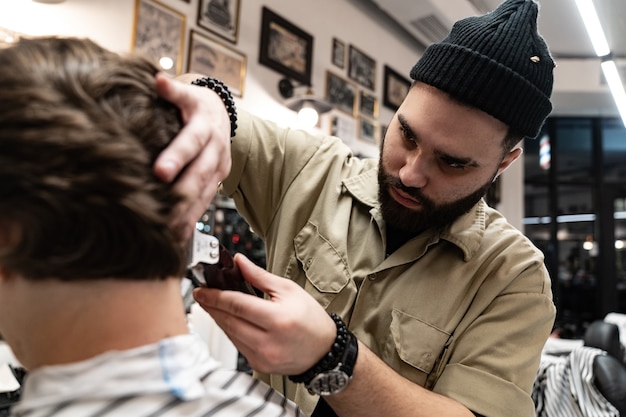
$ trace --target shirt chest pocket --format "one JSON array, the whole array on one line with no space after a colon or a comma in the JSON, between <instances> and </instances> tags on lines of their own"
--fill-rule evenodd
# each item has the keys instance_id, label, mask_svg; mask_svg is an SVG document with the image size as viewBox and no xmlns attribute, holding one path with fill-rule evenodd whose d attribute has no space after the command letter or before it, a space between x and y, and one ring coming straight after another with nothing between
<instances>
[{"instance_id":1,"label":"shirt chest pocket","mask_svg":"<svg viewBox=\"0 0 626 417\"><path fill-rule=\"evenodd\" d=\"M445 355L447 347L451 341L451 334L395 308L392 312L392 319L383 354L383 360L399 373L408 379L425 387L428 378L429 382L433 380L433 372L437 373L442 369L441 362Z\"/></svg>"},{"instance_id":2,"label":"shirt chest pocket","mask_svg":"<svg viewBox=\"0 0 626 417\"><path fill-rule=\"evenodd\" d=\"M344 257L330 241L319 233L318 228L309 222L294 239L295 254L300 270L305 276L304 282L294 277L289 277L296 281L300 281L306 291L314 297L326 309L341 291L350 283L350 270ZM290 274L296 272L292 270Z\"/></svg>"}]
</instances>

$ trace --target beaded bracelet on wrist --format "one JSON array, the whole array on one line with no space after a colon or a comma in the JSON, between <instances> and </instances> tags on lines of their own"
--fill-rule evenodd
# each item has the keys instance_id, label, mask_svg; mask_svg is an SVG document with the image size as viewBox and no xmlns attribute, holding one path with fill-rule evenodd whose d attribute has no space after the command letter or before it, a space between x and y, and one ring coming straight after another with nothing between
<instances>
[{"instance_id":1,"label":"beaded bracelet on wrist","mask_svg":"<svg viewBox=\"0 0 626 417\"><path fill-rule=\"evenodd\" d=\"M347 327L340 317L335 313L331 313L330 316L334 321L337 328L337 334L330 351L319 361L306 371L300 374L288 376L292 382L299 383L308 383L319 373L333 369L339 362L347 345L349 334Z\"/></svg>"},{"instance_id":2,"label":"beaded bracelet on wrist","mask_svg":"<svg viewBox=\"0 0 626 417\"><path fill-rule=\"evenodd\" d=\"M237 114L235 104L232 96L227 86L221 81L217 79L209 77L203 77L193 80L191 84L208 88L216 92L225 105L231 124L231 130L230 134L231 138L234 137L237 127Z\"/></svg>"}]
</instances>

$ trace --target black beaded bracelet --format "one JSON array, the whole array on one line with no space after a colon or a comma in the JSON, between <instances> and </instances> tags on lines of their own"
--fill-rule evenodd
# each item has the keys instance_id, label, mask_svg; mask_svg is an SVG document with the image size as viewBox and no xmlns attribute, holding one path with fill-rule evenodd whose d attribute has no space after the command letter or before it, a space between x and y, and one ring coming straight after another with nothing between
<instances>
[{"instance_id":1,"label":"black beaded bracelet","mask_svg":"<svg viewBox=\"0 0 626 417\"><path fill-rule=\"evenodd\" d=\"M292 382L308 384L317 374L334 368L339 362L347 345L347 343L349 336L349 332L346 325L340 317L335 313L330 313L331 318L334 320L337 328L337 332L335 340L329 352L319 361L306 371L300 374L288 376Z\"/></svg>"},{"instance_id":2,"label":"black beaded bracelet","mask_svg":"<svg viewBox=\"0 0 626 417\"><path fill-rule=\"evenodd\" d=\"M237 127L237 114L235 104L232 96L227 86L221 81L217 79L209 77L203 77L193 80L191 84L208 88L217 93L225 105L231 124L231 130L230 134L231 138L234 137Z\"/></svg>"}]
</instances>

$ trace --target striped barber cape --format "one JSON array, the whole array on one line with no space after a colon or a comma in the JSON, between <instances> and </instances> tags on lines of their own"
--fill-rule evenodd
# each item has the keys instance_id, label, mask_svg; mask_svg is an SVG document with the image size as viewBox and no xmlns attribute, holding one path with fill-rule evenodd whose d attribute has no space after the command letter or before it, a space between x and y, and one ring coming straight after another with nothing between
<instances>
[{"instance_id":1,"label":"striped barber cape","mask_svg":"<svg viewBox=\"0 0 626 417\"><path fill-rule=\"evenodd\" d=\"M11 416L16 417L305 417L299 408L267 385L245 373L223 367L209 355L206 343L197 335L187 334L164 339L157 343L120 351L110 351L84 361L67 364L42 367L34 370L26 377L20 402L14 406Z\"/></svg>"},{"instance_id":2,"label":"striped barber cape","mask_svg":"<svg viewBox=\"0 0 626 417\"><path fill-rule=\"evenodd\" d=\"M533 389L532 397L535 403L537 417L619 417L620 415L617 409L606 400L594 385L593 362L598 355L606 355L604 351L595 348L580 346L571 351L570 355L560 356L543 355L536 380Z\"/></svg>"}]
</instances>

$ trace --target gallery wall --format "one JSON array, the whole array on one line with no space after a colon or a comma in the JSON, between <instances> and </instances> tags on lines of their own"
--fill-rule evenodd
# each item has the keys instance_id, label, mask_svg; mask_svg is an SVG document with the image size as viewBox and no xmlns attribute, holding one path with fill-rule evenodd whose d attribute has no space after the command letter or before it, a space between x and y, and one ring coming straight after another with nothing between
<instances>
[{"instance_id":1,"label":"gallery wall","mask_svg":"<svg viewBox=\"0 0 626 417\"><path fill-rule=\"evenodd\" d=\"M354 1L344 0L289 1L273 0L230 0L230 9L238 5L238 14L236 36L226 31L212 30L198 20L200 8L207 8L208 0L158 0L157 8L162 6L174 16L181 16L183 23L180 71L188 72L189 47L192 43L191 34L219 52L245 61L241 87L236 98L237 105L261 117L272 120L281 125L297 127L295 113L286 107L278 89L279 80L286 75L260 62L262 26L262 9L266 7L285 20L296 35L303 33L311 36L311 59L310 82L314 95L325 97L329 74L346 83L358 95L364 94L377 102L375 115L362 116L357 109L352 115L338 109L324 115L314 130L327 133L338 126L347 142L358 153L375 156L378 150L370 134L363 140L359 121L364 118L382 131L393 115L393 109L383 104L385 65L405 78L421 52L420 47L394 35L388 28L359 8ZM68 0L59 4L34 3L28 0L0 0L0 28L28 35L60 35L89 37L105 47L118 52L127 52L134 49L137 0ZM502 202L498 207L517 227L522 228L523 209L522 196L523 163L516 163L502 177ZM349 76L350 65L347 58L343 68L333 63L333 44L344 44L346 56L351 47L374 65L373 77L363 84ZM296 87L295 94L305 93L305 88ZM141 0L152 4L156 0Z\"/></svg>"}]
</instances>

